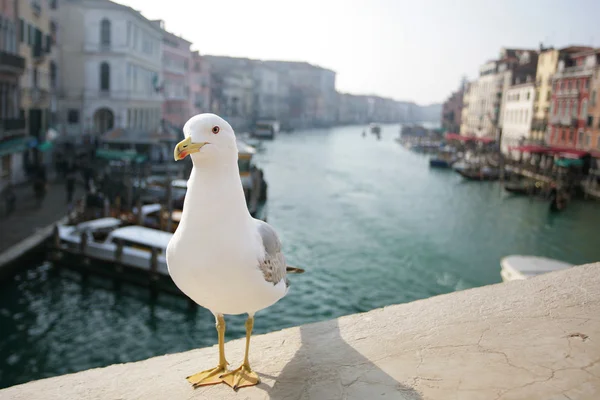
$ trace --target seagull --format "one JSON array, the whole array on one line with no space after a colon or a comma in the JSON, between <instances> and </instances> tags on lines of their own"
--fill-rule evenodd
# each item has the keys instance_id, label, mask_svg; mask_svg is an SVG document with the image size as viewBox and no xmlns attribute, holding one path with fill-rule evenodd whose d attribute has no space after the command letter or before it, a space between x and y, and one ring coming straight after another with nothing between
<instances>
[{"instance_id":1,"label":"seagull","mask_svg":"<svg viewBox=\"0 0 600 400\"><path fill-rule=\"evenodd\" d=\"M241 387L257 385L260 381L258 375L251 369L249 361L249 349L255 313L274 304L287 294L289 287L287 273L303 273L302 269L287 266L278 235L272 226L251 216L247 207L238 167L238 151L235 134L229 123L215 114L206 113L192 116L183 127L185 139L178 143L173 151L176 162L190 156L193 163L183 207L181 220L167 247L167 263L170 276L181 291L199 305L211 311L215 317L218 336L219 358L217 367L186 377L193 387L225 383L237 391ZM247 314L246 329L246 343L244 360L239 368L228 371L224 348L225 322L224 315L234 315Z\"/></svg>"}]
</instances>

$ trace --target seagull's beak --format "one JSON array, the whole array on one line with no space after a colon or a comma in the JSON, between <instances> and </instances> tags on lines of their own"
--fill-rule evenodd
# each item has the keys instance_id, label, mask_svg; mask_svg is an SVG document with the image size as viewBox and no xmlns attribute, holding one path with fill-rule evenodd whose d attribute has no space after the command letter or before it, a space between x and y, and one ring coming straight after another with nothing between
<instances>
[{"instance_id":1,"label":"seagull's beak","mask_svg":"<svg viewBox=\"0 0 600 400\"><path fill-rule=\"evenodd\" d=\"M188 155L199 151L203 146L207 144L207 142L197 143L192 143L191 137L187 137L187 138L183 140L176 145L174 149L174 158L176 162L183 159Z\"/></svg>"}]
</instances>

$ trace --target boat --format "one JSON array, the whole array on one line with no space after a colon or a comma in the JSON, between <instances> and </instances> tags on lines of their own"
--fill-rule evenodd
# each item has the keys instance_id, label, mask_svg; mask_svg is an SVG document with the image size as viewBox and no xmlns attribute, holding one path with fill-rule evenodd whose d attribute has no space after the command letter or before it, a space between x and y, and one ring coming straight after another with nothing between
<instances>
[{"instance_id":1,"label":"boat","mask_svg":"<svg viewBox=\"0 0 600 400\"><path fill-rule=\"evenodd\" d=\"M276 137L280 130L280 123L276 120L270 120L264 119L266 120L258 120L255 124L254 130L252 132L252 136L256 138L271 139L272 141Z\"/></svg>"},{"instance_id":2,"label":"boat","mask_svg":"<svg viewBox=\"0 0 600 400\"><path fill-rule=\"evenodd\" d=\"M455 168L454 170L464 178L468 180L487 181L494 181L500 179L500 174L498 169L487 166L482 166L480 167L477 166L473 167L467 167Z\"/></svg>"},{"instance_id":3,"label":"boat","mask_svg":"<svg viewBox=\"0 0 600 400\"><path fill-rule=\"evenodd\" d=\"M55 233L55 244L56 250L61 251L88 265L90 261L116 263L124 267L145 271L152 271L168 275L166 260L166 248L172 236L172 233L146 227L134 225L124 226L125 221L115 218L108 217L84 222L76 225L59 225Z\"/></svg>"},{"instance_id":4,"label":"boat","mask_svg":"<svg viewBox=\"0 0 600 400\"><path fill-rule=\"evenodd\" d=\"M263 140L257 137L251 136L253 135L249 132L244 132L238 135L239 139L248 145L253 147L254 148L258 151L263 150L264 148Z\"/></svg>"},{"instance_id":5,"label":"boat","mask_svg":"<svg viewBox=\"0 0 600 400\"><path fill-rule=\"evenodd\" d=\"M381 128L378 124L372 123L369 126L369 130L372 134L379 135L381 134Z\"/></svg>"},{"instance_id":6,"label":"boat","mask_svg":"<svg viewBox=\"0 0 600 400\"><path fill-rule=\"evenodd\" d=\"M573 264L549 258L535 256L515 255L503 257L500 263L501 267L501 277L504 282L528 279L543 274L566 269L572 267Z\"/></svg>"},{"instance_id":7,"label":"boat","mask_svg":"<svg viewBox=\"0 0 600 400\"><path fill-rule=\"evenodd\" d=\"M256 152L255 147L248 145L245 141L237 139L238 155L238 164L240 176L249 211L254 218L260 219L266 222L267 214L267 209L266 205L267 197L267 184L264 178L263 171L257 167L253 162L253 157ZM165 177L151 177L147 181L142 191L141 199L143 203L156 203L167 204L167 186ZM171 221L174 222L171 226L171 232L175 229L177 225L178 212L183 208L183 203L187 189L187 180L183 179L176 179L171 180L172 215ZM162 222L158 225L149 225L165 227L164 223L168 218L167 208L163 209ZM156 219L160 216L160 212L154 209L152 217Z\"/></svg>"},{"instance_id":8,"label":"boat","mask_svg":"<svg viewBox=\"0 0 600 400\"><path fill-rule=\"evenodd\" d=\"M450 168L458 160L455 149L451 148L441 148L438 153L438 155L430 159L429 162L430 167L437 168Z\"/></svg>"},{"instance_id":9,"label":"boat","mask_svg":"<svg viewBox=\"0 0 600 400\"><path fill-rule=\"evenodd\" d=\"M510 182L511 181L504 183L504 189L508 192L514 194L528 195L531 193L532 185L528 182L524 181L520 181Z\"/></svg>"}]
</instances>

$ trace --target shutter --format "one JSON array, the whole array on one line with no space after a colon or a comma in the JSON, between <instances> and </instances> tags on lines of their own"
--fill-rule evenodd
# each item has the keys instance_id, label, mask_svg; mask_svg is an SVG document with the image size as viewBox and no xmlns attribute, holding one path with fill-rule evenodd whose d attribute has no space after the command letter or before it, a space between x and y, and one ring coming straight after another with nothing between
<instances>
[{"instance_id":1,"label":"shutter","mask_svg":"<svg viewBox=\"0 0 600 400\"><path fill-rule=\"evenodd\" d=\"M19 26L20 32L20 42L23 43L25 42L25 24L23 19L20 19L20 28Z\"/></svg>"}]
</instances>

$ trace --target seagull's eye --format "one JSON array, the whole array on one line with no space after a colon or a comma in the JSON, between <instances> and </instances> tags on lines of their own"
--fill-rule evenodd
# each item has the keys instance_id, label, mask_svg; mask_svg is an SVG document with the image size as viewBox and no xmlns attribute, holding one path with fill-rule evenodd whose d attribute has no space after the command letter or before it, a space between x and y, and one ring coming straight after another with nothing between
<instances>
[{"instance_id":1,"label":"seagull's eye","mask_svg":"<svg viewBox=\"0 0 600 400\"><path fill-rule=\"evenodd\" d=\"M212 133L215 134L217 134L221 131L220 130L219 126L214 126L212 129Z\"/></svg>"}]
</instances>

